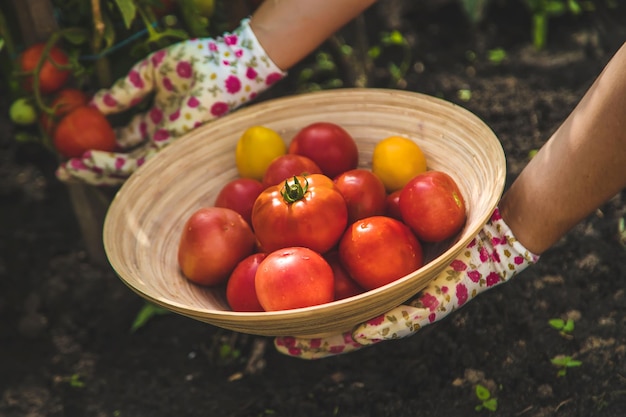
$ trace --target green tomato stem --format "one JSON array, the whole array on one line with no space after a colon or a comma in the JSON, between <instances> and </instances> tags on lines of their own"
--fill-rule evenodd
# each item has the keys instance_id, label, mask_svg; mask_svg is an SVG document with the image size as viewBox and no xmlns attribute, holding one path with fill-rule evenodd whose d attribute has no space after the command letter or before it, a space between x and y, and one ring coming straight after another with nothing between
<instances>
[{"instance_id":1,"label":"green tomato stem","mask_svg":"<svg viewBox=\"0 0 626 417\"><path fill-rule=\"evenodd\" d=\"M293 178L293 182L290 183L289 180L286 180L281 193L285 202L290 204L303 199L305 195L308 190L309 186L308 179L304 178L305 182L303 186L295 175Z\"/></svg>"}]
</instances>

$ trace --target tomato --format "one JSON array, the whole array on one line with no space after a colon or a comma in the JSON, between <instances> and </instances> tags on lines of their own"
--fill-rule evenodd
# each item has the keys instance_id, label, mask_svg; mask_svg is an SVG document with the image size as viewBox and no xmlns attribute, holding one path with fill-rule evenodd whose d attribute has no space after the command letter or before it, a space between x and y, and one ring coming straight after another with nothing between
<instances>
[{"instance_id":1,"label":"tomato","mask_svg":"<svg viewBox=\"0 0 626 417\"><path fill-rule=\"evenodd\" d=\"M389 193L401 189L411 179L418 174L427 170L427 163L426 158L420 147L411 139L400 136L390 136L378 142L375 146L372 155L372 171L381 179Z\"/></svg>"},{"instance_id":2,"label":"tomato","mask_svg":"<svg viewBox=\"0 0 626 417\"><path fill-rule=\"evenodd\" d=\"M382 215L385 213L386 201L386 190L381 180L374 174L370 170L359 168L347 171L334 178L334 182L346 201L348 209L348 224L366 217L370 217L376 215Z\"/></svg>"},{"instance_id":3,"label":"tomato","mask_svg":"<svg viewBox=\"0 0 626 417\"><path fill-rule=\"evenodd\" d=\"M254 252L256 242L254 235L250 227L240 215L231 209L215 207L207 207L199 209L191 215L185 224L181 236L178 251L178 262L182 272L189 280L197 284L211 286L224 283L238 264L245 258Z\"/></svg>"},{"instance_id":4,"label":"tomato","mask_svg":"<svg viewBox=\"0 0 626 417\"><path fill-rule=\"evenodd\" d=\"M16 100L11 104L9 111L10 118L14 124L25 126L33 124L36 120L36 111L33 105L31 100L23 97Z\"/></svg>"},{"instance_id":5,"label":"tomato","mask_svg":"<svg viewBox=\"0 0 626 417\"><path fill-rule=\"evenodd\" d=\"M228 303L233 311L248 312L254 312L265 311L260 303L256 294L255 283L255 277L257 269L261 262L267 255L263 253L255 253L243 259L235 268L228 279L226 289L226 296Z\"/></svg>"},{"instance_id":6,"label":"tomato","mask_svg":"<svg viewBox=\"0 0 626 417\"><path fill-rule=\"evenodd\" d=\"M338 250L334 250L325 254L324 257L331 267L334 275L334 299L339 300L351 297L363 293L364 289L359 286L350 276L340 261Z\"/></svg>"},{"instance_id":7,"label":"tomato","mask_svg":"<svg viewBox=\"0 0 626 417\"><path fill-rule=\"evenodd\" d=\"M288 149L288 153L303 155L313 160L321 169L326 176L333 178L344 172L357 167L359 158L357 144L349 133L338 125L326 122L317 122L309 125L300 130L293 138Z\"/></svg>"},{"instance_id":8,"label":"tomato","mask_svg":"<svg viewBox=\"0 0 626 417\"><path fill-rule=\"evenodd\" d=\"M111 152L117 147L116 136L112 127L104 115L98 110L94 108L84 106L75 109L65 116L59 123L54 132L53 141L55 149L64 157L69 158L80 157L88 150L97 150Z\"/></svg>"},{"instance_id":9,"label":"tomato","mask_svg":"<svg viewBox=\"0 0 626 417\"><path fill-rule=\"evenodd\" d=\"M417 176L410 181L401 191L399 203L403 221L409 225L419 239L424 242L439 242L452 237L460 231L466 220L466 206L462 195L458 186L451 176L444 172L431 170Z\"/></svg>"},{"instance_id":10,"label":"tomato","mask_svg":"<svg viewBox=\"0 0 626 417\"><path fill-rule=\"evenodd\" d=\"M266 311L274 311L301 308L332 302L334 297L334 278L332 268L321 255L311 249L302 247L289 247L272 252L262 261L257 270L255 278L255 288L260 303Z\"/></svg>"},{"instance_id":11,"label":"tomato","mask_svg":"<svg viewBox=\"0 0 626 417\"><path fill-rule=\"evenodd\" d=\"M47 57L41 68L38 76L39 84L39 91L44 94L53 93L62 87L68 79L71 73L69 69L58 68L68 66L69 62L67 54L58 46L52 46ZM45 49L45 43L40 42L32 45L22 52L19 58L19 68L24 72L30 72L34 71ZM33 75L29 75L23 79L23 86L26 91L32 91L34 84Z\"/></svg>"},{"instance_id":12,"label":"tomato","mask_svg":"<svg viewBox=\"0 0 626 417\"><path fill-rule=\"evenodd\" d=\"M268 167L263 178L263 184L266 188L283 182L287 179L297 175L322 174L322 172L318 165L309 158L301 155L291 154L286 154L278 157L273 160Z\"/></svg>"},{"instance_id":13,"label":"tomato","mask_svg":"<svg viewBox=\"0 0 626 417\"><path fill-rule=\"evenodd\" d=\"M401 221L403 221L402 216L400 209L399 202L400 195L402 190L397 190L387 195L386 202L385 215Z\"/></svg>"},{"instance_id":14,"label":"tomato","mask_svg":"<svg viewBox=\"0 0 626 417\"><path fill-rule=\"evenodd\" d=\"M341 262L354 280L362 287L368 291L390 283L420 268L423 264L423 254L421 245L408 226L398 220L383 216L374 216L354 222L346 231L339 244L339 254Z\"/></svg>"},{"instance_id":15,"label":"tomato","mask_svg":"<svg viewBox=\"0 0 626 417\"><path fill-rule=\"evenodd\" d=\"M249 178L238 178L229 182L223 186L216 198L214 206L229 208L237 212L251 225L251 220L252 208L256 199L265 188L261 182L257 180Z\"/></svg>"},{"instance_id":16,"label":"tomato","mask_svg":"<svg viewBox=\"0 0 626 417\"><path fill-rule=\"evenodd\" d=\"M344 198L338 190L331 179L321 174L313 174L309 176L296 176L282 184L275 185L264 190L254 204L252 214L252 224L261 247L267 252L290 246L302 246L310 248L320 253L325 253L337 244L347 225L348 212Z\"/></svg>"},{"instance_id":17,"label":"tomato","mask_svg":"<svg viewBox=\"0 0 626 417\"><path fill-rule=\"evenodd\" d=\"M236 165L240 176L244 178L251 178L262 181L268 166L277 157L287 153L287 147L281 136L272 129L262 126L253 126L246 129L238 141L236 146L235 155Z\"/></svg>"},{"instance_id":18,"label":"tomato","mask_svg":"<svg viewBox=\"0 0 626 417\"><path fill-rule=\"evenodd\" d=\"M52 135L58 121L64 116L76 108L88 105L89 99L87 95L80 90L72 88L66 88L59 91L55 96L50 106L55 114L51 116L46 113L42 113L40 117L40 122L42 127L48 134Z\"/></svg>"}]
</instances>

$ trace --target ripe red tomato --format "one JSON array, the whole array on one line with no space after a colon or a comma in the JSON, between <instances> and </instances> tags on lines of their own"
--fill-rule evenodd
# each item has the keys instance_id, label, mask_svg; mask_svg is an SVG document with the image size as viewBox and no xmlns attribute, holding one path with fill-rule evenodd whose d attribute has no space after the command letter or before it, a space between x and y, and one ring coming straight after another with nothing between
<instances>
[{"instance_id":1,"label":"ripe red tomato","mask_svg":"<svg viewBox=\"0 0 626 417\"><path fill-rule=\"evenodd\" d=\"M56 149L62 156L68 158L81 157L86 150L97 150L111 152L117 147L116 136L114 131L111 125L103 114L95 108L83 106L75 109L61 119L54 132L53 138L53 142Z\"/></svg>"},{"instance_id":2,"label":"ripe red tomato","mask_svg":"<svg viewBox=\"0 0 626 417\"><path fill-rule=\"evenodd\" d=\"M390 283L420 268L423 264L423 254L421 245L408 226L401 222L392 218L384 216L374 216L354 222L346 231L339 244L339 254L341 262L354 280L366 290L371 290Z\"/></svg>"},{"instance_id":3,"label":"ripe red tomato","mask_svg":"<svg viewBox=\"0 0 626 417\"><path fill-rule=\"evenodd\" d=\"M309 125L300 130L293 138L288 148L288 153L303 155L313 160L321 169L326 176L333 178L344 172L357 167L359 158L357 144L349 133L337 124L325 122L317 122Z\"/></svg>"},{"instance_id":4,"label":"ripe red tomato","mask_svg":"<svg viewBox=\"0 0 626 417\"><path fill-rule=\"evenodd\" d=\"M403 221L409 225L419 239L424 242L439 242L452 237L460 231L466 220L466 206L462 195L458 186L451 176L444 172L432 170L418 175L406 184L401 191L399 203Z\"/></svg>"},{"instance_id":5,"label":"ripe red tomato","mask_svg":"<svg viewBox=\"0 0 626 417\"><path fill-rule=\"evenodd\" d=\"M265 258L267 254L261 253L255 253L242 260L235 268L228 279L226 289L226 296L228 303L233 311L248 312L255 312L264 311L258 300L255 287L255 276L259 265Z\"/></svg>"},{"instance_id":6,"label":"ripe red tomato","mask_svg":"<svg viewBox=\"0 0 626 417\"><path fill-rule=\"evenodd\" d=\"M401 221L403 221L400 209L399 202L400 195L401 189L393 192L387 195L386 200L386 204L385 215Z\"/></svg>"},{"instance_id":7,"label":"ripe red tomato","mask_svg":"<svg viewBox=\"0 0 626 417\"><path fill-rule=\"evenodd\" d=\"M268 188L261 193L254 204L252 214L252 225L261 247L267 252L271 252L281 248L295 246L302 246L310 248L320 253L325 253L336 245L346 228L348 215L347 207L344 199L331 179L321 174L314 174L305 177L297 176L280 184Z\"/></svg>"},{"instance_id":8,"label":"ripe red tomato","mask_svg":"<svg viewBox=\"0 0 626 417\"><path fill-rule=\"evenodd\" d=\"M351 297L363 293L364 289L359 286L349 275L345 268L341 263L338 252L336 249L325 254L324 257L331 267L334 275L334 299L339 300Z\"/></svg>"},{"instance_id":9,"label":"ripe red tomato","mask_svg":"<svg viewBox=\"0 0 626 417\"><path fill-rule=\"evenodd\" d=\"M334 278L332 268L321 255L311 249L302 247L289 247L272 252L262 261L257 270L255 281L256 292L260 303L266 311L274 311L301 308L332 302L334 297Z\"/></svg>"},{"instance_id":10,"label":"ripe red tomato","mask_svg":"<svg viewBox=\"0 0 626 417\"><path fill-rule=\"evenodd\" d=\"M352 170L346 171L335 178L334 182L346 201L348 209L348 225L357 220L377 215L385 215L386 199L387 194L384 184L373 172L366 169L357 168Z\"/></svg>"},{"instance_id":11,"label":"ripe red tomato","mask_svg":"<svg viewBox=\"0 0 626 417\"><path fill-rule=\"evenodd\" d=\"M238 264L253 252L256 243L254 235L250 227L240 215L231 209L215 207L205 207L194 212L186 222L183 229L178 250L178 262L182 272L189 280L197 284L211 286L224 283Z\"/></svg>"},{"instance_id":12,"label":"ripe red tomato","mask_svg":"<svg viewBox=\"0 0 626 417\"><path fill-rule=\"evenodd\" d=\"M294 176L301 176L313 174L322 174L322 172L318 165L309 158L301 155L291 154L286 154L277 157L271 162L266 171L262 181L265 188L284 182L285 180Z\"/></svg>"},{"instance_id":13,"label":"ripe red tomato","mask_svg":"<svg viewBox=\"0 0 626 417\"><path fill-rule=\"evenodd\" d=\"M256 199L265 188L260 181L249 178L238 178L226 183L217 196L215 201L214 206L219 207L229 208L239 213L247 223L251 225L251 218L252 208Z\"/></svg>"},{"instance_id":14,"label":"ripe red tomato","mask_svg":"<svg viewBox=\"0 0 626 417\"><path fill-rule=\"evenodd\" d=\"M67 81L71 73L69 69L61 69L56 66L63 67L68 66L69 62L67 54L58 46L53 46L50 50L47 58L44 62L40 70L38 79L39 81L39 91L44 94L49 94L54 92L61 88ZM40 42L32 45L22 52L19 58L19 68L24 72L30 72L34 71L45 49L45 43ZM26 91L32 91L34 82L32 74L24 78L23 82L23 86Z\"/></svg>"},{"instance_id":15,"label":"ripe red tomato","mask_svg":"<svg viewBox=\"0 0 626 417\"><path fill-rule=\"evenodd\" d=\"M66 88L59 91L55 96L50 105L54 112L54 116L51 116L46 113L42 113L40 117L40 122L43 129L50 135L52 135L57 123L62 117L79 107L86 106L88 105L89 99L87 95L80 90L73 88Z\"/></svg>"}]
</instances>

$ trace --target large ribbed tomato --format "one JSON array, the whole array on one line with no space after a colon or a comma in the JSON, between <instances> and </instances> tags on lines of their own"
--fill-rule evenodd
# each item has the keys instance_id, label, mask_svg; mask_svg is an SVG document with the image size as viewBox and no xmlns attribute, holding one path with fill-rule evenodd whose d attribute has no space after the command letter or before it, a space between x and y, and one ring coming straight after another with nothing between
<instances>
[{"instance_id":1,"label":"large ribbed tomato","mask_svg":"<svg viewBox=\"0 0 626 417\"><path fill-rule=\"evenodd\" d=\"M297 246L307 247L320 253L324 253L333 248L341 237L347 225L348 212L345 200L331 179L321 174L313 174L308 176L295 176L281 184L269 187L259 195L253 207L252 214L252 225L262 250L266 252L271 252L281 248Z\"/></svg>"}]
</instances>

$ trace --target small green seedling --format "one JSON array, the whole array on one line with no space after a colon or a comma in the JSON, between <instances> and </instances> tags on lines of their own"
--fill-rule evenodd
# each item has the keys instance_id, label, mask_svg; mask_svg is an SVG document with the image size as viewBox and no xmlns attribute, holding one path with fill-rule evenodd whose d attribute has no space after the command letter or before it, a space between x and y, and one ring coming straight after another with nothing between
<instances>
[{"instance_id":1,"label":"small green seedling","mask_svg":"<svg viewBox=\"0 0 626 417\"><path fill-rule=\"evenodd\" d=\"M571 338L575 326L573 320L571 319L564 320L559 318L549 320L550 326L559 331L562 336L567 338Z\"/></svg>"},{"instance_id":2,"label":"small green seedling","mask_svg":"<svg viewBox=\"0 0 626 417\"><path fill-rule=\"evenodd\" d=\"M131 333L133 333L146 324L149 320L155 316L160 315L169 314L170 311L161 307L148 302L146 302L142 308L137 314L133 323L131 327Z\"/></svg>"},{"instance_id":3,"label":"small green seedling","mask_svg":"<svg viewBox=\"0 0 626 417\"><path fill-rule=\"evenodd\" d=\"M494 412L497 410L498 403L497 398L493 397L491 393L488 388L478 383L475 388L475 393L477 398L481 403L476 406L475 409L476 411L480 411L484 409Z\"/></svg>"},{"instance_id":4,"label":"small green seedling","mask_svg":"<svg viewBox=\"0 0 626 417\"><path fill-rule=\"evenodd\" d=\"M459 99L466 102L470 100L472 95L472 94L471 90L467 89L459 89L457 93Z\"/></svg>"},{"instance_id":5,"label":"small green seedling","mask_svg":"<svg viewBox=\"0 0 626 417\"><path fill-rule=\"evenodd\" d=\"M496 65L501 63L506 59L507 55L506 51L504 49L500 48L496 48L488 51L488 59L491 63L496 64Z\"/></svg>"},{"instance_id":6,"label":"small green seedling","mask_svg":"<svg viewBox=\"0 0 626 417\"><path fill-rule=\"evenodd\" d=\"M564 377L567 373L567 368L578 367L582 365L582 361L576 360L569 356L561 355L557 355L551 359L551 363L558 368L557 377Z\"/></svg>"}]
</instances>

